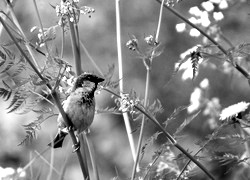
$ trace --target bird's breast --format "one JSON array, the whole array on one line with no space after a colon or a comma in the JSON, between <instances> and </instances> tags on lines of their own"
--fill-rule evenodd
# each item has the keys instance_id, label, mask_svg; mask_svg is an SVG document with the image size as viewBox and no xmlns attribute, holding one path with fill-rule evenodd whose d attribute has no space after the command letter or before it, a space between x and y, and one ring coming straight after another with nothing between
<instances>
[{"instance_id":1,"label":"bird's breast","mask_svg":"<svg viewBox=\"0 0 250 180\"><path fill-rule=\"evenodd\" d=\"M64 102L63 107L65 112L68 116L69 118L72 122L74 126L74 129L77 130L78 133L80 133L88 128L92 122L94 117L95 109L95 101L94 97L90 98L84 91L80 91L80 90L71 94Z\"/></svg>"}]
</instances>

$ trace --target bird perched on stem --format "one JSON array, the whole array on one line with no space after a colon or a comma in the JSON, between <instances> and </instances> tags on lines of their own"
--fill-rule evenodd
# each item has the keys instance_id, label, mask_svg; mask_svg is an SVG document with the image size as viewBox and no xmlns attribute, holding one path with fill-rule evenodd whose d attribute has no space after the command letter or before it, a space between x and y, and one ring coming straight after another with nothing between
<instances>
[{"instance_id":1,"label":"bird perched on stem","mask_svg":"<svg viewBox=\"0 0 250 180\"><path fill-rule=\"evenodd\" d=\"M69 128L73 128L74 131L77 131L77 134L79 134L88 129L88 128L91 124L93 122L95 110L95 99L94 94L97 88L98 83L99 83L105 80L104 79L93 74L89 73L84 73L77 77L71 92L67 99L63 102L63 108L66 114L71 121L72 123ZM57 148L62 147L63 141L65 137L68 133L68 130L64 121L61 115L62 114L59 114L58 119L58 132L56 136L53 141L54 142L49 143L49 146L53 146L53 148Z\"/></svg>"}]
</instances>

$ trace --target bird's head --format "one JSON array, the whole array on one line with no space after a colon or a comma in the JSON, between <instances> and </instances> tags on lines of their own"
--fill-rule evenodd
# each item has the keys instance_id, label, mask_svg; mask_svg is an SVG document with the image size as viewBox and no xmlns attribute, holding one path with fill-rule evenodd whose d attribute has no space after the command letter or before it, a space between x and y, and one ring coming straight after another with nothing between
<instances>
[{"instance_id":1,"label":"bird's head","mask_svg":"<svg viewBox=\"0 0 250 180\"><path fill-rule=\"evenodd\" d=\"M93 90L95 91L98 84L99 83L104 81L104 79L93 74L89 73L84 73L77 77L77 78L74 85L73 89L72 89L73 91L80 87L86 88L88 90Z\"/></svg>"}]
</instances>

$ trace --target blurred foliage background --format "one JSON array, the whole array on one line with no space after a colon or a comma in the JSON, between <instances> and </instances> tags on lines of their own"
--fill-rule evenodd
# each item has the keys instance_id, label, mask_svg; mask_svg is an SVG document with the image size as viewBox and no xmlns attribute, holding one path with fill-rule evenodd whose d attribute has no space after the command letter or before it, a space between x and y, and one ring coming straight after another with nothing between
<instances>
[{"instance_id":1,"label":"blurred foliage background","mask_svg":"<svg viewBox=\"0 0 250 180\"><path fill-rule=\"evenodd\" d=\"M219 67L215 69L209 68L201 68L198 77L194 80L182 81L180 72L168 83L174 70L174 65L179 59L181 53L201 42L201 38L194 38L185 33L176 33L175 25L182 21L164 9L161 32L159 38L163 52L160 56L154 59L152 68L149 101L153 102L156 98L160 100L165 111L161 114L157 115L157 119L162 122L178 107L189 104L192 91L204 78L208 78L210 83L209 92L209 97L218 97L223 108L241 101L249 101L249 83L237 72L233 71L227 74L221 71ZM145 36L156 33L160 4L152 0L127 0L121 2L121 23L122 39L125 91L135 90L139 96L143 98L145 85L146 71L143 63L134 52L128 50L125 45L131 36L135 35L144 47L143 40ZM90 137L95 148L99 168L102 180L111 179L116 176L122 179L129 177L132 169L133 162L122 117L121 115L100 114L95 116L91 131ZM35 114L19 115L12 113L8 114L6 108L9 104L1 100L0 105L1 109L0 114L0 167L24 167L36 154L35 151L42 152L53 137L57 131L56 118L52 118L44 122L36 140L29 145L17 146L25 137L25 132L22 125L27 124L35 120ZM89 6L95 9L95 13L90 16L81 16L79 24L80 37L91 55L104 72L108 70L108 66L113 64L117 67L116 31L115 26L115 1L105 0L100 1L94 0L80 1L80 4ZM250 26L249 11L249 3L235 5L223 11L224 19L219 23L224 34L234 45L249 42L250 38L249 33ZM31 0L22 0L15 3L14 9L19 21L27 36L32 42L37 42L37 34L29 32L31 28L39 25ZM186 137L179 143L192 152L199 148L194 143L208 134L212 132L205 116L200 115L185 129ZM71 152L71 142L68 138L64 148L55 150L54 155L55 167L59 170L67 157L68 159L65 179L80 179L82 176L76 155ZM57 0L45 0L37 2L44 28L55 25L58 20L55 11L51 6L61 3ZM185 16L190 16L188 12L190 7L197 6L203 1L197 0L183 0L174 7ZM102 91L97 97L97 107L102 108L115 106L109 94ZM167 140L161 135L155 144L147 149L143 160L142 166L151 161L154 149ZM41 179L45 179L49 167L39 158L33 165L33 171L41 171ZM188 115L185 110L168 127L168 132L173 133ZM71 44L69 34L67 33L64 59L73 65ZM86 55L82 52L83 71L96 72ZM147 121L145 139L151 135L157 130L151 123ZM60 49L61 37L59 27L56 39L50 46L54 49ZM135 143L139 133L137 129L141 122L131 122L134 131ZM216 170L219 177L229 179L230 174L222 175L225 171L221 168ZM1 43L8 40L8 35L3 31L0 39ZM0 1L0 8L4 11L6 6L5 1ZM43 156L49 160L51 155L48 151ZM118 79L118 73L116 68L114 79ZM43 61L41 56L37 55L39 63ZM204 175L200 175L198 179L206 179ZM241 147L237 147L236 151L241 151ZM249 65L244 67L249 70Z\"/></svg>"}]
</instances>

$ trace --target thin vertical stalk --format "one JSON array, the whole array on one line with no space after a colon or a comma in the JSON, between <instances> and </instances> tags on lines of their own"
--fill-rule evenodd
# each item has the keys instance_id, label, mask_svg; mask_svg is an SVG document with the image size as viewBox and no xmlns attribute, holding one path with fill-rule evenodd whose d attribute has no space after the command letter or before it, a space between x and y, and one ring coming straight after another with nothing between
<instances>
[{"instance_id":1,"label":"thin vertical stalk","mask_svg":"<svg viewBox=\"0 0 250 180\"><path fill-rule=\"evenodd\" d=\"M78 40L76 38L76 34L73 22L70 21L70 17L68 17L69 26L70 28L71 41L72 49L75 63L76 73L78 77L81 73L81 61L80 50L77 44Z\"/></svg>"},{"instance_id":2,"label":"thin vertical stalk","mask_svg":"<svg viewBox=\"0 0 250 180\"><path fill-rule=\"evenodd\" d=\"M62 33L62 37L61 48L61 53L60 58L63 58L64 50L65 37L64 28L64 24L61 29Z\"/></svg>"},{"instance_id":3,"label":"thin vertical stalk","mask_svg":"<svg viewBox=\"0 0 250 180\"><path fill-rule=\"evenodd\" d=\"M45 35L45 34L43 26L39 12L37 6L36 0L33 0L34 5L37 15L41 29L43 36L44 39ZM48 54L49 56L50 54L50 52L46 41L44 41L45 47Z\"/></svg>"},{"instance_id":4,"label":"thin vertical stalk","mask_svg":"<svg viewBox=\"0 0 250 180\"><path fill-rule=\"evenodd\" d=\"M95 156L94 157L95 152L94 154L94 149L93 145L89 139L88 140L86 133L84 136L88 149L89 147L88 151L89 149L90 158L93 170L94 178L96 180L100 180L98 169Z\"/></svg>"},{"instance_id":5,"label":"thin vertical stalk","mask_svg":"<svg viewBox=\"0 0 250 180\"><path fill-rule=\"evenodd\" d=\"M133 180L135 178L136 170L136 169L138 166L139 157L141 148L142 142L145 126L145 115L143 115L142 120L140 132L139 137L137 149L136 154L136 160L134 164L131 178ZM146 83L144 99L144 107L148 106L147 105L148 94L149 90L150 74L150 68L147 68Z\"/></svg>"},{"instance_id":6,"label":"thin vertical stalk","mask_svg":"<svg viewBox=\"0 0 250 180\"><path fill-rule=\"evenodd\" d=\"M148 97L149 92L150 78L150 74L152 66L152 63L155 52L155 50L153 50L149 59L149 64L145 63L144 62L146 69L146 83L145 88L144 103L144 107L147 107ZM136 160L134 164L131 179L133 180L135 177L136 172L136 168L138 165L139 158L142 142L145 126L145 115L143 115L142 120L142 122L139 137L137 150L136 155ZM154 41L157 43L158 43L158 40L160 31L162 16L164 0L162 2L162 4L160 10L158 21L158 24L156 33Z\"/></svg>"},{"instance_id":7,"label":"thin vertical stalk","mask_svg":"<svg viewBox=\"0 0 250 180\"><path fill-rule=\"evenodd\" d=\"M119 84L120 91L122 94L123 90L123 72L122 57L121 40L120 17L120 0L116 0L116 24L117 46L118 60L119 78L120 79ZM126 111L124 114L123 112L123 117L129 141L132 154L133 159L135 162L136 156L135 151L134 138L133 140L132 130L130 125L128 113Z\"/></svg>"}]
</instances>

